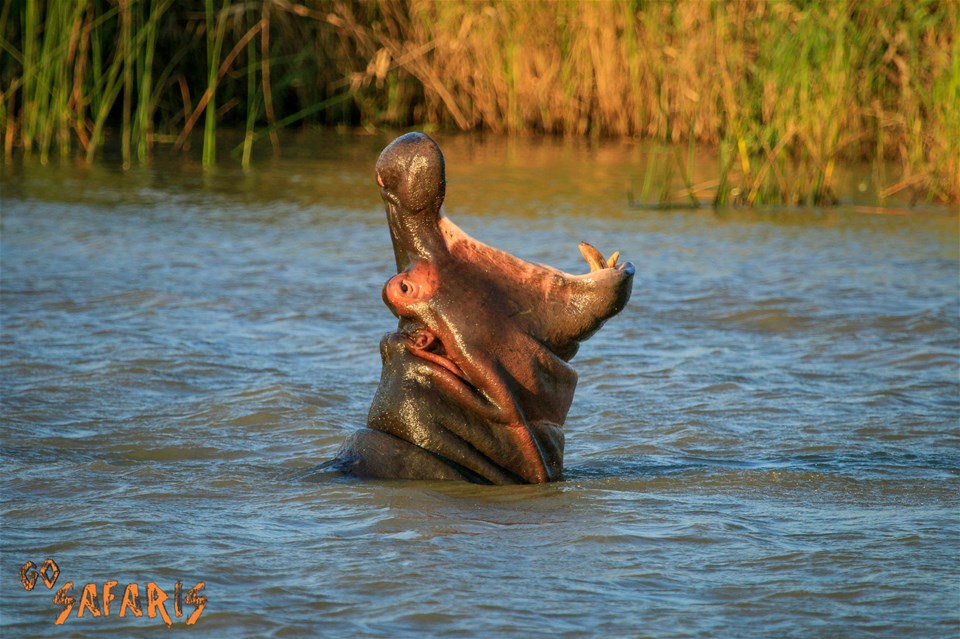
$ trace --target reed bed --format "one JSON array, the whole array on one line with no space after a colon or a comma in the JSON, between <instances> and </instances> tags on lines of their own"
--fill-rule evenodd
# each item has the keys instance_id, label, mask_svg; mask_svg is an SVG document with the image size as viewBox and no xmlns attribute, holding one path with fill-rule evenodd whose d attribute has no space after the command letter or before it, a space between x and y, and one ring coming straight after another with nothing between
<instances>
[{"instance_id":1,"label":"reed bed","mask_svg":"<svg viewBox=\"0 0 960 639\"><path fill-rule=\"evenodd\" d=\"M416 127L580 136L625 136L676 144L682 151L666 164L684 179L688 198L701 203L705 193L690 182L687 157L706 145L718 151L717 178L705 194L712 204L831 203L837 199L833 177L838 162L872 160L876 200L905 195L920 201L960 201L960 55L957 48L959 3L930 0L815 1L757 0L662 2L637 0L496 2L475 0L292 1L173 0L8 0L0 13L0 116L4 154L97 158L106 140L119 141L122 162L147 161L160 144L178 151L189 147L197 127L202 128L203 164L217 162L217 127L243 127L245 136L232 155L249 167L254 146L268 143L278 153L277 129L307 123L369 128Z\"/></svg>"}]
</instances>

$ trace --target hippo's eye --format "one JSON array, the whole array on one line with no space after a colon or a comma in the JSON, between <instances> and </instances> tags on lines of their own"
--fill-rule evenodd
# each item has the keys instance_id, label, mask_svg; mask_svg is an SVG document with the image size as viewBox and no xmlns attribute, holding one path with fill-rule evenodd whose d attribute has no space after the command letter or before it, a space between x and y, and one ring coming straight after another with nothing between
<instances>
[{"instance_id":1,"label":"hippo's eye","mask_svg":"<svg viewBox=\"0 0 960 639\"><path fill-rule=\"evenodd\" d=\"M407 294L410 290L410 288L405 281L401 281L400 286L401 291L405 294Z\"/></svg>"}]
</instances>

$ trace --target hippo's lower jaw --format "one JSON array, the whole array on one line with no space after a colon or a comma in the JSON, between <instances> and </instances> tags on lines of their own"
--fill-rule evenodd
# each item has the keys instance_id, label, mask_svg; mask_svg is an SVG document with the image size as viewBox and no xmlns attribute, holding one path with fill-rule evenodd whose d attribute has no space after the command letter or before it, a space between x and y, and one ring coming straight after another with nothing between
<instances>
[{"instance_id":1,"label":"hippo's lower jaw","mask_svg":"<svg viewBox=\"0 0 960 639\"><path fill-rule=\"evenodd\" d=\"M625 306L630 294L634 269L629 263L618 264L619 252L607 258L585 243L580 248L591 269L586 275L571 275L549 267L530 263L471 238L441 213L445 189L444 160L438 146L424 134L408 134L397 139L383 151L377 164L377 180L385 205L398 271L383 287L383 301L400 320L398 331L381 340L382 376L368 416L368 427L355 433L343 446L335 466L354 475L377 478L456 479L496 484L548 482L562 478L564 436L561 429L572 401L577 377L568 363L582 343Z\"/></svg>"},{"instance_id":2,"label":"hippo's lower jaw","mask_svg":"<svg viewBox=\"0 0 960 639\"><path fill-rule=\"evenodd\" d=\"M533 424L503 422L498 408L444 355L421 348L422 330L413 329L413 333L399 332L386 335L381 342L383 369L380 383L368 416L368 427L355 432L344 444L334 464L335 469L358 477L384 479L450 479L490 484L537 483L561 479L564 437L560 425L545 422Z\"/></svg>"},{"instance_id":3,"label":"hippo's lower jaw","mask_svg":"<svg viewBox=\"0 0 960 639\"><path fill-rule=\"evenodd\" d=\"M553 482L563 480L562 469L554 466L547 468L548 474L541 480L529 480L482 458L466 460L471 465L465 466L452 459L444 457L394 435L369 428L361 428L352 434L345 442L337 458L323 467L363 479L440 480L456 480L479 484L496 485L511 485ZM553 433L544 432L543 437L559 438L559 453L562 458L563 433L557 427Z\"/></svg>"},{"instance_id":4,"label":"hippo's lower jaw","mask_svg":"<svg viewBox=\"0 0 960 639\"><path fill-rule=\"evenodd\" d=\"M345 442L334 464L335 469L356 477L368 479L439 480L458 480L476 483L492 483L447 459L443 458L401 438L371 428L360 428Z\"/></svg>"}]
</instances>

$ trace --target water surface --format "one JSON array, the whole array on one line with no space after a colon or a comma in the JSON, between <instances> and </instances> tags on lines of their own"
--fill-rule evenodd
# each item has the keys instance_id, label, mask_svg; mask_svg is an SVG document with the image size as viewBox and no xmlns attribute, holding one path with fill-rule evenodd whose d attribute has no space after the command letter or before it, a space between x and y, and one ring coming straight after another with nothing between
<instances>
[{"instance_id":1,"label":"water surface","mask_svg":"<svg viewBox=\"0 0 960 639\"><path fill-rule=\"evenodd\" d=\"M245 174L227 162L215 171L165 157L131 171L69 165L4 167L0 187L0 378L3 461L0 626L3 635L131 636L163 628L159 618L117 616L124 585L154 583L170 595L179 579L185 591L201 580L209 603L195 626L173 617L174 629L199 636L510 637L949 637L960 632L960 297L957 212L926 208L907 216L873 215L859 208L664 212L630 208L625 192L645 171L643 154L632 145L442 137L449 174L447 213L470 234L523 257L579 273L587 270L575 246L584 239L608 253L618 248L637 268L632 301L574 359L581 380L567 424L566 481L534 487L485 487L443 482L357 482L313 472L364 419L379 378L378 340L396 324L379 297L394 261L371 166L388 138L318 136L287 145L284 156ZM79 601L84 584L119 581L110 617L77 616L77 608L58 630L53 593L69 580ZM55 589L24 590L16 576L23 562L54 558L62 571Z\"/></svg>"}]
</instances>

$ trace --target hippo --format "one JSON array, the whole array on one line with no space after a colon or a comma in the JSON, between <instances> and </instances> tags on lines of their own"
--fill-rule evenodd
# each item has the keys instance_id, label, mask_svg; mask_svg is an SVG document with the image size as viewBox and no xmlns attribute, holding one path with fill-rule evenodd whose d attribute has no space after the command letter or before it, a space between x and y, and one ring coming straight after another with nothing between
<instances>
[{"instance_id":1,"label":"hippo","mask_svg":"<svg viewBox=\"0 0 960 639\"><path fill-rule=\"evenodd\" d=\"M351 434L331 464L338 471L362 478L392 479L457 480L490 484L544 483L563 478L564 423L573 399L578 376L569 363L582 343L625 307L631 293L634 267L629 262L619 263L619 252L606 258L590 244L581 243L579 248L591 268L588 274L572 275L545 265L530 263L471 238L448 218L443 210L446 186L444 157L438 144L424 133L409 133L394 140L383 150L376 164L376 178L384 204L398 272L383 285L382 299L399 321L397 329L381 340L382 374L364 427Z\"/></svg>"}]
</instances>

